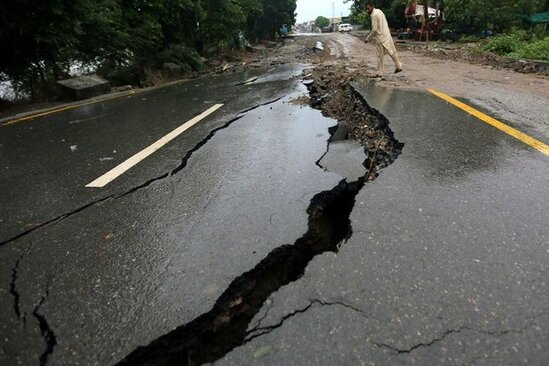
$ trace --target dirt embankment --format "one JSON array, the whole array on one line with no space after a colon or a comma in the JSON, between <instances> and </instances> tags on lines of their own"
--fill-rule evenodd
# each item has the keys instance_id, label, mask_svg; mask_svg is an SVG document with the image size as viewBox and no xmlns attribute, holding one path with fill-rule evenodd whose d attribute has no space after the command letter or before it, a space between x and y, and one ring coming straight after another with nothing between
<instances>
[{"instance_id":1,"label":"dirt embankment","mask_svg":"<svg viewBox=\"0 0 549 366\"><path fill-rule=\"evenodd\" d=\"M476 44L466 44L462 45L447 43L432 43L429 48L422 44L403 42L398 42L397 47L402 50L406 50L426 56L443 60L457 60L468 63L482 65L497 69L504 69L526 74L537 74L545 77L549 76L549 62L519 59L514 59L487 52L481 52L476 50Z\"/></svg>"}]
</instances>

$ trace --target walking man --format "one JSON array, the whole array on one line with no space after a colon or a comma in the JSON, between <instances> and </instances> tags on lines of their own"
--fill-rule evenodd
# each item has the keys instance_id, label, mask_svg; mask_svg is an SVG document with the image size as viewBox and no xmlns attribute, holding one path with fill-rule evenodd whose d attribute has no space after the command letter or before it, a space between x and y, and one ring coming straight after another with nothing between
<instances>
[{"instance_id":1,"label":"walking man","mask_svg":"<svg viewBox=\"0 0 549 366\"><path fill-rule=\"evenodd\" d=\"M366 11L371 17L372 28L366 42L370 42L371 40L375 40L377 45L378 64L377 71L377 76L381 77L383 75L384 59L385 54L388 54L394 62L396 68L394 73L398 73L402 71L402 65L400 61L392 38L390 32L386 18L383 12L375 7L372 2L366 1Z\"/></svg>"}]
</instances>

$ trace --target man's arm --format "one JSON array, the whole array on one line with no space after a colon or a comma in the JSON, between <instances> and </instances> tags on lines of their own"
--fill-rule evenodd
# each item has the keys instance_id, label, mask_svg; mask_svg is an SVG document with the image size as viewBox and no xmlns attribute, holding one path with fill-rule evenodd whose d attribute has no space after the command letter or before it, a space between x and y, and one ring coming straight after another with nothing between
<instances>
[{"instance_id":1,"label":"man's arm","mask_svg":"<svg viewBox=\"0 0 549 366\"><path fill-rule=\"evenodd\" d=\"M379 25L379 20L377 15L375 11L371 13L371 19L372 27L369 35L368 36L366 41L368 42L372 40L375 36L380 34Z\"/></svg>"}]
</instances>

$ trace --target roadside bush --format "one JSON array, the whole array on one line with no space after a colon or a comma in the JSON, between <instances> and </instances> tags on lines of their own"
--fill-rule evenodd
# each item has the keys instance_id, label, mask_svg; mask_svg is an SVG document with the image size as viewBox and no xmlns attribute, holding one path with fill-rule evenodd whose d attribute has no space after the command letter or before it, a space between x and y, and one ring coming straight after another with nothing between
<instances>
[{"instance_id":1,"label":"roadside bush","mask_svg":"<svg viewBox=\"0 0 549 366\"><path fill-rule=\"evenodd\" d=\"M517 50L508 54L509 57L520 58L549 61L549 36L544 39L540 40L529 43L524 44Z\"/></svg>"},{"instance_id":2,"label":"roadside bush","mask_svg":"<svg viewBox=\"0 0 549 366\"><path fill-rule=\"evenodd\" d=\"M529 34L524 31L515 31L510 34L499 35L488 41L485 45L481 47L482 51L492 52L502 56L517 58L533 59L538 60L549 60L549 37L540 40L534 35Z\"/></svg>"},{"instance_id":3,"label":"roadside bush","mask_svg":"<svg viewBox=\"0 0 549 366\"><path fill-rule=\"evenodd\" d=\"M514 33L510 34L499 35L490 40L482 49L485 51L495 53L499 55L506 55L510 53L515 52L520 48L522 42L518 34Z\"/></svg>"}]
</instances>

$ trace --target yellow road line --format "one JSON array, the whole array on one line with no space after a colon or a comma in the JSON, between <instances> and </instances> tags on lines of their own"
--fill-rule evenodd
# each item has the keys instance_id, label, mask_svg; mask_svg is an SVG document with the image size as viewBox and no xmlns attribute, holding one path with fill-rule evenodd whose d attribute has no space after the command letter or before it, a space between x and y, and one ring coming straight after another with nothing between
<instances>
[{"instance_id":1,"label":"yellow road line","mask_svg":"<svg viewBox=\"0 0 549 366\"><path fill-rule=\"evenodd\" d=\"M549 156L549 147L548 145L517 130L483 113L460 101L434 89L427 89L427 91L440 98L448 102L472 115L511 136Z\"/></svg>"},{"instance_id":2,"label":"yellow road line","mask_svg":"<svg viewBox=\"0 0 549 366\"><path fill-rule=\"evenodd\" d=\"M82 103L67 106L53 109L41 112L16 119L10 120L7 122L0 125L0 127L4 127L12 125L18 123L34 119L40 117L49 115L81 107L87 105L99 103L122 97L130 96L136 93L136 91L130 91L130 92L122 94L104 98Z\"/></svg>"}]
</instances>

